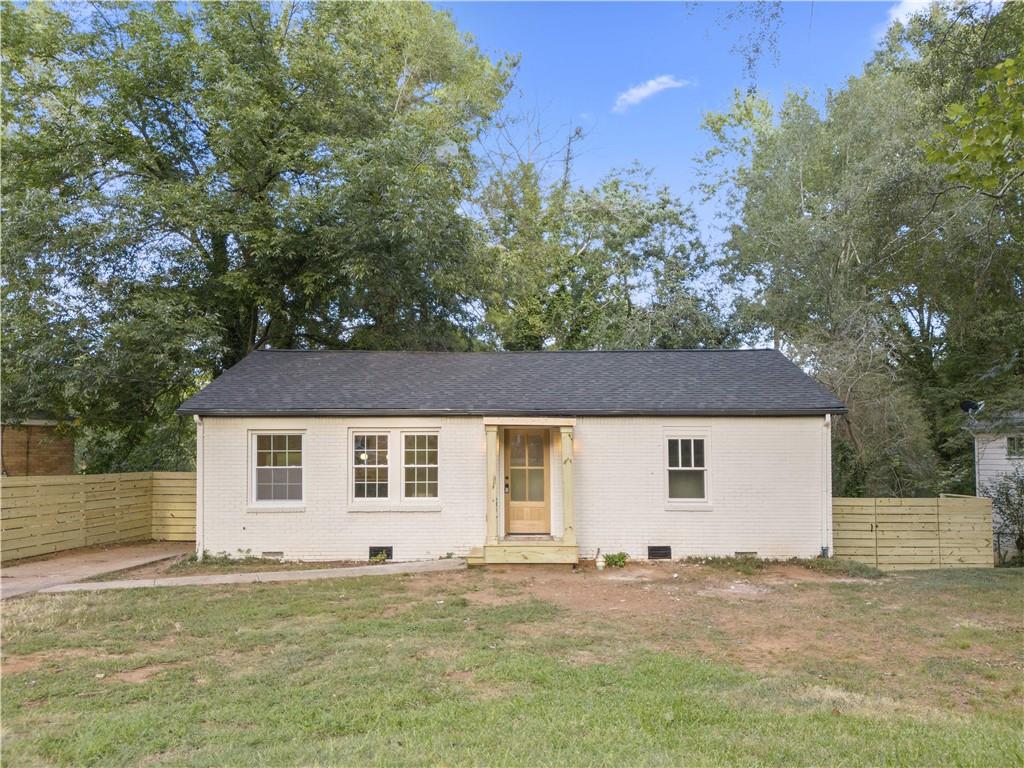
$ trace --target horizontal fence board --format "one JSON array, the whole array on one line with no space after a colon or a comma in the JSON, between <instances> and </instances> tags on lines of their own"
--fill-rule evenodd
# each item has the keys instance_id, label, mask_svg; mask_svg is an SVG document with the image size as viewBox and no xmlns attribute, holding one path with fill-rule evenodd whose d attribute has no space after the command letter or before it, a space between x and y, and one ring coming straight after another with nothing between
<instances>
[{"instance_id":1,"label":"horizontal fence board","mask_svg":"<svg viewBox=\"0 0 1024 768\"><path fill-rule=\"evenodd\" d=\"M33 476L0 479L0 559L5 563L21 558L49 554L84 546L143 540L189 541L195 538L195 473L142 472L99 475Z\"/></svg>"},{"instance_id":2,"label":"horizontal fence board","mask_svg":"<svg viewBox=\"0 0 1024 768\"><path fill-rule=\"evenodd\" d=\"M991 501L983 497L944 497L908 499L885 498L863 499L833 498L833 548L835 556L862 561L886 570L907 570L924 568L971 567L993 566Z\"/></svg>"}]
</instances>

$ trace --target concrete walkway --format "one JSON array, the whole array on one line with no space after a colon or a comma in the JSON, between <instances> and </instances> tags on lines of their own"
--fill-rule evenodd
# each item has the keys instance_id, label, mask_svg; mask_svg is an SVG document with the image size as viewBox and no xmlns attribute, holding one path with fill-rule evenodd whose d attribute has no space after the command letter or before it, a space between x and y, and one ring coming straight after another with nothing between
<instances>
[{"instance_id":1,"label":"concrete walkway","mask_svg":"<svg viewBox=\"0 0 1024 768\"><path fill-rule=\"evenodd\" d=\"M18 595L44 590L50 587L93 577L105 573L135 567L192 552L196 549L194 542L140 542L129 544L121 544L100 548L88 548L66 551L47 558L12 564L0 569L0 598L4 599Z\"/></svg>"},{"instance_id":2,"label":"concrete walkway","mask_svg":"<svg viewBox=\"0 0 1024 768\"><path fill-rule=\"evenodd\" d=\"M165 577L138 579L126 579L102 582L67 583L47 587L39 591L47 593L82 591L95 591L157 587L239 584L273 582L286 582L416 573L424 573L461 570L467 567L464 559L448 559L444 560L420 561L340 568L215 574L175 577Z\"/></svg>"}]
</instances>

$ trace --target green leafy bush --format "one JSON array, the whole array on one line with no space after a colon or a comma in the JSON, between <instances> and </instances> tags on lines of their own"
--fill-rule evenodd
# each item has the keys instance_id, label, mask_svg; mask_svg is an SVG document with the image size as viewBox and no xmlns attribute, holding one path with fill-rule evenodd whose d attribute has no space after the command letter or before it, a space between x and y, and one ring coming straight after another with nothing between
<instances>
[{"instance_id":1,"label":"green leafy bush","mask_svg":"<svg viewBox=\"0 0 1024 768\"><path fill-rule=\"evenodd\" d=\"M605 554L604 559L605 565L609 567L624 568L630 556L624 552L615 553Z\"/></svg>"}]
</instances>

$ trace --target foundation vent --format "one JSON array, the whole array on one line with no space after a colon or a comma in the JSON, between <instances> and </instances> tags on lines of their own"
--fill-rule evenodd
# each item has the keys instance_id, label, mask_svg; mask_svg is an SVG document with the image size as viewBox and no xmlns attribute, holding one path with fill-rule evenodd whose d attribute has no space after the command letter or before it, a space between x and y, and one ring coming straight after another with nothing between
<instances>
[{"instance_id":1,"label":"foundation vent","mask_svg":"<svg viewBox=\"0 0 1024 768\"><path fill-rule=\"evenodd\" d=\"M648 546L648 560L672 560L671 548L670 546Z\"/></svg>"},{"instance_id":2,"label":"foundation vent","mask_svg":"<svg viewBox=\"0 0 1024 768\"><path fill-rule=\"evenodd\" d=\"M393 560L393 546L369 546L369 558L373 559L383 553L386 560Z\"/></svg>"},{"instance_id":3,"label":"foundation vent","mask_svg":"<svg viewBox=\"0 0 1024 768\"><path fill-rule=\"evenodd\" d=\"M263 559L270 559L283 560L284 555L282 551L265 551L260 554Z\"/></svg>"}]
</instances>

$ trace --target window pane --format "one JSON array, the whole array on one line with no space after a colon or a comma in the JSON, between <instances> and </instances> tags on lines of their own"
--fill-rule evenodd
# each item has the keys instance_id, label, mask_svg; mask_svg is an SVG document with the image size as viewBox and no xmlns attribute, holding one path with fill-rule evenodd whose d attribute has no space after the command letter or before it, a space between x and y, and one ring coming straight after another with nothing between
<instances>
[{"instance_id":1,"label":"window pane","mask_svg":"<svg viewBox=\"0 0 1024 768\"><path fill-rule=\"evenodd\" d=\"M429 467L427 470L427 477L428 481L436 483L438 478L438 467Z\"/></svg>"},{"instance_id":2,"label":"window pane","mask_svg":"<svg viewBox=\"0 0 1024 768\"><path fill-rule=\"evenodd\" d=\"M291 485L301 485L302 481L302 469L290 469L285 472L287 472L287 482Z\"/></svg>"},{"instance_id":3,"label":"window pane","mask_svg":"<svg viewBox=\"0 0 1024 768\"><path fill-rule=\"evenodd\" d=\"M302 490L301 485L290 484L287 486L288 490L288 494L287 496L288 500L293 500L297 501L302 499Z\"/></svg>"},{"instance_id":4,"label":"window pane","mask_svg":"<svg viewBox=\"0 0 1024 768\"><path fill-rule=\"evenodd\" d=\"M257 435L257 450L262 451L269 451L271 448L271 437L268 435Z\"/></svg>"},{"instance_id":5,"label":"window pane","mask_svg":"<svg viewBox=\"0 0 1024 768\"><path fill-rule=\"evenodd\" d=\"M257 451L257 466L269 466L271 462L271 453L268 449L268 451Z\"/></svg>"},{"instance_id":6,"label":"window pane","mask_svg":"<svg viewBox=\"0 0 1024 768\"><path fill-rule=\"evenodd\" d=\"M679 440L680 446L680 467L692 467L692 441L685 439Z\"/></svg>"},{"instance_id":7,"label":"window pane","mask_svg":"<svg viewBox=\"0 0 1024 768\"><path fill-rule=\"evenodd\" d=\"M257 486L256 500L267 500L272 499L272 487L269 483L267 484L260 483Z\"/></svg>"},{"instance_id":8,"label":"window pane","mask_svg":"<svg viewBox=\"0 0 1024 768\"><path fill-rule=\"evenodd\" d=\"M435 446L435 448L427 450L426 457L426 463L432 465L437 465L438 461L438 452Z\"/></svg>"},{"instance_id":9,"label":"window pane","mask_svg":"<svg viewBox=\"0 0 1024 768\"><path fill-rule=\"evenodd\" d=\"M286 464L287 452L283 450L277 450L275 449L271 455L272 459L271 464L274 466L285 466Z\"/></svg>"},{"instance_id":10,"label":"window pane","mask_svg":"<svg viewBox=\"0 0 1024 768\"><path fill-rule=\"evenodd\" d=\"M529 435L527 439L527 444L528 462L529 466L538 467L542 467L544 463L544 443L542 435Z\"/></svg>"},{"instance_id":11,"label":"window pane","mask_svg":"<svg viewBox=\"0 0 1024 768\"><path fill-rule=\"evenodd\" d=\"M693 467L705 467L704 458L704 439L695 439L693 442Z\"/></svg>"},{"instance_id":12,"label":"window pane","mask_svg":"<svg viewBox=\"0 0 1024 768\"><path fill-rule=\"evenodd\" d=\"M416 497L417 495L415 483L407 482L405 484L405 493L406 497Z\"/></svg>"},{"instance_id":13,"label":"window pane","mask_svg":"<svg viewBox=\"0 0 1024 768\"><path fill-rule=\"evenodd\" d=\"M544 469L529 469L529 501L544 501L545 496L544 489Z\"/></svg>"},{"instance_id":14,"label":"window pane","mask_svg":"<svg viewBox=\"0 0 1024 768\"><path fill-rule=\"evenodd\" d=\"M431 451L437 451L437 437L436 433L431 435L426 435L426 448Z\"/></svg>"},{"instance_id":15,"label":"window pane","mask_svg":"<svg viewBox=\"0 0 1024 768\"><path fill-rule=\"evenodd\" d=\"M285 450L287 447L287 436L277 434L279 435L272 435L272 449L276 451Z\"/></svg>"},{"instance_id":16,"label":"window pane","mask_svg":"<svg viewBox=\"0 0 1024 768\"><path fill-rule=\"evenodd\" d=\"M510 495L511 501L526 501L526 470L522 469L510 469Z\"/></svg>"},{"instance_id":17,"label":"window pane","mask_svg":"<svg viewBox=\"0 0 1024 768\"><path fill-rule=\"evenodd\" d=\"M520 433L516 433L512 435L510 442L510 464L514 466L524 466L526 457L525 437Z\"/></svg>"},{"instance_id":18,"label":"window pane","mask_svg":"<svg viewBox=\"0 0 1024 768\"><path fill-rule=\"evenodd\" d=\"M288 450L293 451L301 451L302 437L301 435L288 435L287 438L287 444Z\"/></svg>"},{"instance_id":19,"label":"window pane","mask_svg":"<svg viewBox=\"0 0 1024 768\"><path fill-rule=\"evenodd\" d=\"M668 439L668 467L679 467L679 441L676 439Z\"/></svg>"},{"instance_id":20,"label":"window pane","mask_svg":"<svg viewBox=\"0 0 1024 768\"><path fill-rule=\"evenodd\" d=\"M704 498L704 472L695 470L669 470L669 497L675 499L695 498L700 499Z\"/></svg>"}]
</instances>

